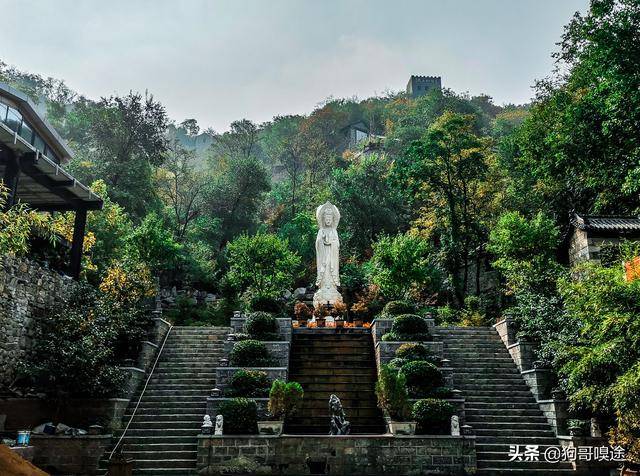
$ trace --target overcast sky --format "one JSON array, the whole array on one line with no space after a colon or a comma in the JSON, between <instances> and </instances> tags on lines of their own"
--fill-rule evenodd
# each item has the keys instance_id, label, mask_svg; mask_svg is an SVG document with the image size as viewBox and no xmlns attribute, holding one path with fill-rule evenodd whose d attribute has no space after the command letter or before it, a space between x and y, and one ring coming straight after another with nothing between
<instances>
[{"instance_id":1,"label":"overcast sky","mask_svg":"<svg viewBox=\"0 0 640 476\"><path fill-rule=\"evenodd\" d=\"M532 95L531 86L535 79L547 76L552 68L551 54L566 24L576 10L586 11L589 0L111 0L0 0L0 59L23 70L64 79L70 87L92 98L147 89L166 106L171 119L196 118L202 126L224 131L232 120L246 118L261 122L280 114L307 113L326 97L366 97L383 91L404 89L410 74L441 75L444 86L462 92L490 94L498 104L527 102Z\"/></svg>"}]
</instances>

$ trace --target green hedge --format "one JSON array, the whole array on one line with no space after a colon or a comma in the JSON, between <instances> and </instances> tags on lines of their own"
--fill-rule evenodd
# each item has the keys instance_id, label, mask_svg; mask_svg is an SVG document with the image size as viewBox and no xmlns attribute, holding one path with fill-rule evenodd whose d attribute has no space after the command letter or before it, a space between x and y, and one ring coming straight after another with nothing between
<instances>
[{"instance_id":1,"label":"green hedge","mask_svg":"<svg viewBox=\"0 0 640 476\"><path fill-rule=\"evenodd\" d=\"M430 399L421 399L414 403L412 413L412 418L417 422L416 430L416 434L450 434L450 422L451 418L455 413L455 409L450 403L440 399L428 398Z\"/></svg>"},{"instance_id":2,"label":"green hedge","mask_svg":"<svg viewBox=\"0 0 640 476\"><path fill-rule=\"evenodd\" d=\"M252 339L263 341L269 341L278 340L278 326L276 318L270 313L262 311L250 313L244 325L244 330L250 337Z\"/></svg>"},{"instance_id":3,"label":"green hedge","mask_svg":"<svg viewBox=\"0 0 640 476\"><path fill-rule=\"evenodd\" d=\"M247 398L234 398L234 399L222 402L219 408L219 412L223 417L223 434L257 434L257 405L255 401Z\"/></svg>"},{"instance_id":4,"label":"green hedge","mask_svg":"<svg viewBox=\"0 0 640 476\"><path fill-rule=\"evenodd\" d=\"M382 313L385 316L395 316L405 314L415 314L417 310L416 306L412 303L408 301L397 300L388 302L384 307Z\"/></svg>"},{"instance_id":5,"label":"green hedge","mask_svg":"<svg viewBox=\"0 0 640 476\"><path fill-rule=\"evenodd\" d=\"M236 397L267 397L268 395L271 384L266 372L254 370L238 370L231 378L225 393L229 396Z\"/></svg>"},{"instance_id":6,"label":"green hedge","mask_svg":"<svg viewBox=\"0 0 640 476\"><path fill-rule=\"evenodd\" d=\"M434 365L428 362L420 361L409 362L402 366L400 372L405 376L406 380L408 393L411 398L420 398L433 396L435 389L444 386L444 379L440 370Z\"/></svg>"},{"instance_id":7,"label":"green hedge","mask_svg":"<svg viewBox=\"0 0 640 476\"><path fill-rule=\"evenodd\" d=\"M267 348L263 342L249 339L241 341L235 343L230 355L230 361L232 366L241 367L267 367L273 365L273 360L271 357Z\"/></svg>"},{"instance_id":8,"label":"green hedge","mask_svg":"<svg viewBox=\"0 0 640 476\"><path fill-rule=\"evenodd\" d=\"M431 338L427 321L419 315L411 314L404 314L396 317L392 324L391 331L382 337L382 341L429 341Z\"/></svg>"}]
</instances>

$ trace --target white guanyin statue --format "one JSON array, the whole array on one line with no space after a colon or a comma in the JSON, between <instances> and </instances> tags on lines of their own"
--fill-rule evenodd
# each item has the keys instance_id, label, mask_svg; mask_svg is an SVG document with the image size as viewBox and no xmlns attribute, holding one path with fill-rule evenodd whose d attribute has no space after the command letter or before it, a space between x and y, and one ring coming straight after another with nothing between
<instances>
[{"instance_id":1,"label":"white guanyin statue","mask_svg":"<svg viewBox=\"0 0 640 476\"><path fill-rule=\"evenodd\" d=\"M337 228L340 218L340 213L336 206L327 201L326 203L318 207L316 211L316 217L319 228L315 245L316 252L317 274L316 285L318 289L313 298L314 307L338 302L342 302L342 297L336 288L340 286L339 269L339 252L340 244L337 232Z\"/></svg>"}]
</instances>

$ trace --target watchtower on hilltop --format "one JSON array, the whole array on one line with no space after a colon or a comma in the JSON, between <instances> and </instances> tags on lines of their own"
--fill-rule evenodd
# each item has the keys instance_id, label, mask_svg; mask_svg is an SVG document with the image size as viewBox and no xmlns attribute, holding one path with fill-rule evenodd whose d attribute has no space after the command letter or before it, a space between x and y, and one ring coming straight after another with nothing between
<instances>
[{"instance_id":1,"label":"watchtower on hilltop","mask_svg":"<svg viewBox=\"0 0 640 476\"><path fill-rule=\"evenodd\" d=\"M434 89L441 89L441 77L437 76L424 76L412 75L406 87L406 93L413 98L416 98L424 95L428 92Z\"/></svg>"}]
</instances>

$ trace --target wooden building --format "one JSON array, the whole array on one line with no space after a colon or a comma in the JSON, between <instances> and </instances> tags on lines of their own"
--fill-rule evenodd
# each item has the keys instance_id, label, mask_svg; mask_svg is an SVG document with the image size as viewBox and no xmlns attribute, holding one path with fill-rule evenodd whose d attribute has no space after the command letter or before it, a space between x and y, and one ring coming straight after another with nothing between
<instances>
[{"instance_id":1,"label":"wooden building","mask_svg":"<svg viewBox=\"0 0 640 476\"><path fill-rule=\"evenodd\" d=\"M70 274L75 278L79 277L86 221L87 211L102 209L103 201L87 187L79 182L62 167L74 156L72 152L55 130L38 111L34 103L23 93L4 83L0 83L0 176L9 193L6 206L10 207L19 202L24 203L32 209L45 212L66 211L75 211L73 239L71 249Z\"/></svg>"}]
</instances>

